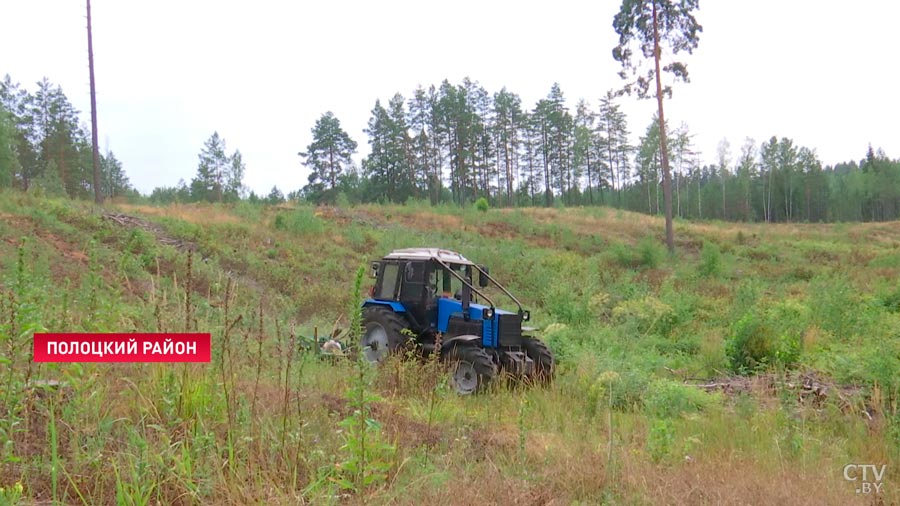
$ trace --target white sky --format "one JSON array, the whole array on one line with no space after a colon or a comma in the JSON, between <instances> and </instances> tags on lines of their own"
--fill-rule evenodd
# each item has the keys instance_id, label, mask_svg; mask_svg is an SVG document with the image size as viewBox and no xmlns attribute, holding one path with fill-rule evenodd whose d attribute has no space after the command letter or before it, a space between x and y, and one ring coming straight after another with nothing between
<instances>
[{"instance_id":1,"label":"white sky","mask_svg":"<svg viewBox=\"0 0 900 506\"><path fill-rule=\"evenodd\" d=\"M285 192L304 186L307 174L296 153L310 144L310 129L322 113L331 109L360 146L358 159L369 150L363 129L376 99L388 100L396 91L409 98L416 85L438 85L445 77L456 85L467 75L493 93L503 86L520 95L527 109L548 93L553 81L559 82L572 111L579 97L595 103L609 89L621 85L611 51L617 40L611 24L621 1L517 1L457 0L453 2L332 0L319 2L193 0L145 2L94 0L92 4L101 150L108 144L141 192L193 177L202 143L216 130L226 139L229 151L240 148L247 166L246 185L264 195L275 183ZM704 0L697 17L704 27L698 51L688 60L692 83L677 85L665 111L671 127L687 123L705 162L713 162L719 140L728 137L735 156L748 135L759 142L777 134L816 149L825 165L863 157L868 144L900 157L900 100L896 99L899 2L870 0ZM84 2L68 0L7 1L0 22L0 75L7 73L31 91L44 75L60 86L89 122L89 101ZM635 141L650 122L656 103L626 97L621 100Z\"/></svg>"}]
</instances>

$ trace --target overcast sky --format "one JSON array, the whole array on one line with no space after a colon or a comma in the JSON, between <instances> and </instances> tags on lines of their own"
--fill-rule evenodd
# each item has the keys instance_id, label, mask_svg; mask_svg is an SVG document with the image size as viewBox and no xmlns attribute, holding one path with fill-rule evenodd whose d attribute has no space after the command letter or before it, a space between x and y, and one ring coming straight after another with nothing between
<instances>
[{"instance_id":1,"label":"overcast sky","mask_svg":"<svg viewBox=\"0 0 900 506\"><path fill-rule=\"evenodd\" d=\"M360 146L357 160L369 150L363 129L376 99L388 100L396 91L409 98L417 85L439 84L445 77L456 85L467 75L493 93L504 86L519 95L529 109L558 81L572 110L580 97L594 105L607 90L621 85L611 51L617 40L611 23L621 1L508 2L479 0L444 2L400 1L286 1L160 0L148 2L94 0L92 4L101 151L107 146L119 157L134 185L142 192L193 177L202 143L216 130L226 139L229 150L241 149L247 168L245 183L259 194L277 184L285 192L304 186L307 172L296 155L311 142L310 129L321 114L331 109ZM719 140L727 137L735 156L748 136L759 142L776 135L816 149L824 164L862 158L869 143L893 157L900 157L900 102L895 93L899 73L896 23L900 15L899 2L867 0L703 0L697 16L704 28L698 50L688 60L692 83L677 85L665 111L671 128L686 122L706 163L714 161ZM70 0L8 1L0 25L0 76L6 72L33 92L42 76L60 85L87 122L90 118L84 3ZM621 100L635 141L651 120L656 103L627 97Z\"/></svg>"}]
</instances>

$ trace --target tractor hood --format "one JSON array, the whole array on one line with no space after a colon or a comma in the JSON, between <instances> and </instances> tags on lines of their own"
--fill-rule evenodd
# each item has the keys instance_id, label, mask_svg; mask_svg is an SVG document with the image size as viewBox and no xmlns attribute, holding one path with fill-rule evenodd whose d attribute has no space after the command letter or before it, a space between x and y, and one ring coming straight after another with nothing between
<instances>
[{"instance_id":1,"label":"tractor hood","mask_svg":"<svg viewBox=\"0 0 900 506\"><path fill-rule=\"evenodd\" d=\"M456 316L463 317L462 302L455 299L445 298L440 298L438 301L438 313L437 330L441 332L446 332L449 324L450 316ZM484 310L490 307L472 302L469 307L469 320L482 320ZM495 308L495 315L506 314L516 314L512 312Z\"/></svg>"}]
</instances>

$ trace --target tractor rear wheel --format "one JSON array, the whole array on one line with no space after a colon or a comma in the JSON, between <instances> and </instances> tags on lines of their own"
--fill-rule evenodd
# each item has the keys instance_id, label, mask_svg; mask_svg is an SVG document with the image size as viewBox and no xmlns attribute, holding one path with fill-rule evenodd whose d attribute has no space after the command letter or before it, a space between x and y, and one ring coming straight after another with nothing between
<instances>
[{"instance_id":1,"label":"tractor rear wheel","mask_svg":"<svg viewBox=\"0 0 900 506\"><path fill-rule=\"evenodd\" d=\"M523 336L523 341L522 346L528 356L534 363L534 378L543 383L549 383L552 378L555 367L555 361L552 353L544 342L536 338L527 336Z\"/></svg>"},{"instance_id":2,"label":"tractor rear wheel","mask_svg":"<svg viewBox=\"0 0 900 506\"><path fill-rule=\"evenodd\" d=\"M453 348L446 357L451 366L450 371L450 383L459 395L467 395L482 391L498 373L498 369L491 356L482 348L470 345L460 345Z\"/></svg>"},{"instance_id":3,"label":"tractor rear wheel","mask_svg":"<svg viewBox=\"0 0 900 506\"><path fill-rule=\"evenodd\" d=\"M366 306L363 311L363 323L364 333L361 340L362 351L366 359L370 362L378 363L383 361L389 354L397 350L407 341L408 337L402 334L402 330L409 327L404 318L386 306Z\"/></svg>"}]
</instances>

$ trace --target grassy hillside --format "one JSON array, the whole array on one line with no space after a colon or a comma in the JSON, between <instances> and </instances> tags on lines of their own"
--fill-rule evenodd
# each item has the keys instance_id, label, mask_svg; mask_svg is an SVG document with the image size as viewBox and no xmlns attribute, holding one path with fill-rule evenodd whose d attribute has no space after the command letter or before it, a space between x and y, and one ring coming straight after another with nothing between
<instances>
[{"instance_id":1,"label":"grassy hillside","mask_svg":"<svg viewBox=\"0 0 900 506\"><path fill-rule=\"evenodd\" d=\"M900 313L900 228L898 224L779 225L676 222L677 256L669 257L662 248L660 219L602 208L572 209L475 210L418 205L339 208L229 206L107 207L0 192L0 488L0 504L15 499L18 481L27 500L73 504L486 504L867 504L878 498L859 494L841 476L845 463L888 465L880 500L897 503L900 472ZM461 398L450 392L438 365L395 360L373 371L350 360L324 360L299 349L305 337L348 325L356 270L391 250L411 246L449 247L484 265L526 303L561 365L556 381L546 389L499 385L488 394ZM31 333L38 331L210 331L214 338L211 364L31 364ZM61 388L37 380L59 380Z\"/></svg>"}]
</instances>

